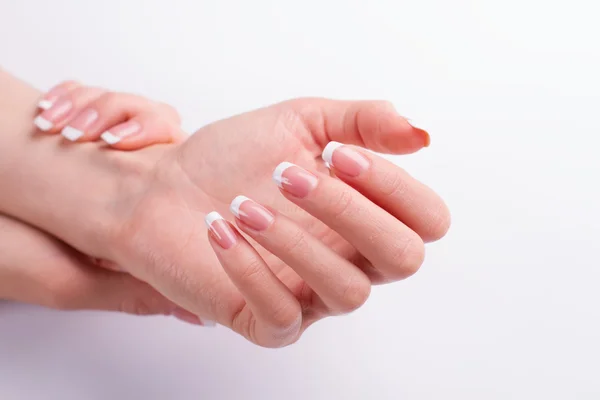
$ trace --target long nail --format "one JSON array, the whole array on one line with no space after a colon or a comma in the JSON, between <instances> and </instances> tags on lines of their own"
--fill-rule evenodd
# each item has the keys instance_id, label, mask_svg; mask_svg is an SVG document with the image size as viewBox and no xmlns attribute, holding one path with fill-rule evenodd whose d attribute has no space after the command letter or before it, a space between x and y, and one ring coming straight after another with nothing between
<instances>
[{"instance_id":1,"label":"long nail","mask_svg":"<svg viewBox=\"0 0 600 400\"><path fill-rule=\"evenodd\" d=\"M127 137L132 136L137 133L141 131L141 126L138 122L134 121L129 121L111 128L102 134L101 137L107 144L111 145L115 144L119 142L123 139Z\"/></svg>"},{"instance_id":2,"label":"long nail","mask_svg":"<svg viewBox=\"0 0 600 400\"><path fill-rule=\"evenodd\" d=\"M68 99L59 99L48 109L43 112L34 119L34 123L39 129L43 131L47 131L53 128L55 124L59 122L64 116L66 116L73 106L73 103Z\"/></svg>"},{"instance_id":3,"label":"long nail","mask_svg":"<svg viewBox=\"0 0 600 400\"><path fill-rule=\"evenodd\" d=\"M218 244L224 249L228 249L232 247L236 242L236 236L234 232L229 225L224 219L218 212L210 212L205 218L205 222L208 229L211 235Z\"/></svg>"},{"instance_id":4,"label":"long nail","mask_svg":"<svg viewBox=\"0 0 600 400\"><path fill-rule=\"evenodd\" d=\"M322 155L323 160L340 172L351 177L357 177L368 169L370 165L369 160L362 154L351 146L347 146L341 143L332 141L324 148Z\"/></svg>"},{"instance_id":5,"label":"long nail","mask_svg":"<svg viewBox=\"0 0 600 400\"><path fill-rule=\"evenodd\" d=\"M271 225L274 220L274 216L265 208L254 201L244 196L237 196L231 203L230 208L231 212L240 220L251 228L257 231L261 231L266 229Z\"/></svg>"},{"instance_id":6,"label":"long nail","mask_svg":"<svg viewBox=\"0 0 600 400\"><path fill-rule=\"evenodd\" d=\"M71 141L75 141L84 135L86 130L98 119L98 113L96 110L89 108L91 109L86 109L80 113L72 120L70 124L63 129L61 133L64 137Z\"/></svg>"},{"instance_id":7,"label":"long nail","mask_svg":"<svg viewBox=\"0 0 600 400\"><path fill-rule=\"evenodd\" d=\"M307 196L316 186L318 182L318 178L313 174L306 170L294 164L287 162L283 162L277 166L273 173L272 178L279 187L286 192L296 197L303 198Z\"/></svg>"}]
</instances>

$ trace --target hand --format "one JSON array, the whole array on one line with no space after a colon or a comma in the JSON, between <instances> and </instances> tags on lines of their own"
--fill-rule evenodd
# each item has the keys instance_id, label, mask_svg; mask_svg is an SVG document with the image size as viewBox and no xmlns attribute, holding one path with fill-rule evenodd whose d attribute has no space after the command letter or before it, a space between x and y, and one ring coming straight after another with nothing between
<instances>
[{"instance_id":1,"label":"hand","mask_svg":"<svg viewBox=\"0 0 600 400\"><path fill-rule=\"evenodd\" d=\"M113 148L123 150L136 150L153 144L185 141L187 137L180 129L180 116L173 107L131 94L106 91L100 88L85 86L73 81L66 81L54 87L43 96L37 104L44 111L35 118L34 123L40 130L49 133L60 133L70 141L88 142L102 139Z\"/></svg>"},{"instance_id":2,"label":"hand","mask_svg":"<svg viewBox=\"0 0 600 400\"><path fill-rule=\"evenodd\" d=\"M129 272L147 282L176 303L204 318L213 319L260 345L274 347L293 343L311 323L326 316L348 312L362 305L369 295L371 284L389 282L409 276L420 267L424 256L424 242L443 237L449 226L450 218L444 203L430 190L390 162L365 151L361 147L381 152L400 154L416 151L429 143L428 133L412 126L386 102L347 102L318 99L302 99L283 103L218 122L201 129L183 145L163 149L163 154L138 152L158 162L129 193L122 195L116 220L120 221L104 250L109 259L127 267ZM255 201L235 201L232 208L243 236L213 213L209 220L213 233L210 242L202 220L213 210L226 216L231 201L241 193ZM333 165L331 176L321 159L322 149L332 140L357 145L340 147L326 154ZM271 181L271 174L282 161L297 164L276 174L281 190Z\"/></svg>"},{"instance_id":3,"label":"hand","mask_svg":"<svg viewBox=\"0 0 600 400\"><path fill-rule=\"evenodd\" d=\"M187 322L202 324L197 317L178 307L145 283L125 273L115 264L86 256L54 238L33 227L9 217L0 214L0 298L67 310L84 309L93 309L125 312L139 315L156 314L174 315ZM179 128L179 115L167 105L159 105L141 97L110 92L67 82L57 86L46 95L40 104L46 111L36 118L35 123L50 133L62 132L69 140L95 140L101 132L123 132L122 126L137 124L142 128L136 134L123 137L121 141L111 141L114 147L133 150L162 141L181 141L183 137ZM65 102L71 102L77 105L66 115L56 111L64 110ZM86 105L88 111L81 110ZM94 121L89 115L96 116Z\"/></svg>"}]
</instances>

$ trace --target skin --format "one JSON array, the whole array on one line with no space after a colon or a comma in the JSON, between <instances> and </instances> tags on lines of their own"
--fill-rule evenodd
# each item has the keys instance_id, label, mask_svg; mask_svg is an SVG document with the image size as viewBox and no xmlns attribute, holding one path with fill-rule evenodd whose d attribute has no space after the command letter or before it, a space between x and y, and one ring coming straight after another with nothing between
<instances>
[{"instance_id":1,"label":"skin","mask_svg":"<svg viewBox=\"0 0 600 400\"><path fill-rule=\"evenodd\" d=\"M366 301L372 284L389 282L407 277L419 269L424 257L424 243L444 236L450 224L449 212L437 195L396 166L370 154L371 166L368 174L354 178L330 176L319 155L331 139L385 153L404 154L417 151L429 142L423 131L413 128L387 102L348 102L319 99L296 99L234 117L204 127L183 144L157 146L130 153L98 151L94 143L80 144L78 150L64 149L53 139L27 144L28 154L14 163L21 173L31 177L25 184L10 174L0 181L13 195L0 201L0 210L41 227L83 253L124 266L131 275L147 283L171 301L205 319L214 320L262 346L279 347L295 342L306 328L321 318L354 310ZM228 217L229 202L240 193L271 209L277 220L261 237L239 225L249 240L237 265L243 273L236 273L229 262L220 263L202 220L213 209ZM270 178L274 168L285 160L315 173L323 184L301 201L283 194ZM318 261L325 258L332 261L327 283L316 287L314 277L326 267ZM53 207L50 211L31 197L41 192ZM46 159L46 171L42 174L31 158ZM74 184L83 190L68 190ZM265 264L252 259L254 253Z\"/></svg>"},{"instance_id":2,"label":"skin","mask_svg":"<svg viewBox=\"0 0 600 400\"><path fill-rule=\"evenodd\" d=\"M147 284L125 273L116 264L84 255L64 243L32 226L0 213L0 298L65 310L90 309L116 311L139 315L165 314L175 316L188 322L202 324L196 316L178 307ZM74 82L63 82L51 90L43 97L57 101L67 97L78 105L71 114L61 119L47 134L56 134L88 106L97 110L102 118L95 126L96 131L88 132L79 141L89 141L99 137L100 133L118 124L132 120L138 121L144 127L137 137L127 138L112 147L124 150L133 150L162 142L178 142L184 140L179 127L180 117L171 107L137 96L106 91L101 89L84 86Z\"/></svg>"}]
</instances>

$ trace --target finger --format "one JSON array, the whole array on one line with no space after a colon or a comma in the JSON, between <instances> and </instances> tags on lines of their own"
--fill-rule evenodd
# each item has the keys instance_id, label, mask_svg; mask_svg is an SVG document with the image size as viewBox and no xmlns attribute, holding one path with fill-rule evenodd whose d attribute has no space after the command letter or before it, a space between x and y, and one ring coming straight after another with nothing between
<instances>
[{"instance_id":1,"label":"finger","mask_svg":"<svg viewBox=\"0 0 600 400\"><path fill-rule=\"evenodd\" d=\"M49 109L56 101L60 97L67 94L72 90L82 85L75 81L66 81L57 85L52 88L42 96L38 103L38 108L45 110Z\"/></svg>"},{"instance_id":2,"label":"finger","mask_svg":"<svg viewBox=\"0 0 600 400\"><path fill-rule=\"evenodd\" d=\"M248 309L240 311L232 323L233 329L244 334L257 343L262 345L271 347L293 342L299 336L302 320L302 310L299 303L291 291L278 279L255 249L217 212L211 212L206 217L206 223L209 230L209 240L224 270L246 301ZM254 332L242 332L248 329L254 329ZM256 319L253 324L251 319Z\"/></svg>"},{"instance_id":3,"label":"finger","mask_svg":"<svg viewBox=\"0 0 600 400\"><path fill-rule=\"evenodd\" d=\"M136 150L154 144L179 142L183 141L187 137L180 128L179 126L172 123L156 113L145 113L137 116L123 123L111 127L99 136L102 140L112 147L121 150Z\"/></svg>"},{"instance_id":4,"label":"finger","mask_svg":"<svg viewBox=\"0 0 600 400\"><path fill-rule=\"evenodd\" d=\"M144 113L157 108L156 104L150 100L132 94L108 92L99 97L85 107L68 125L65 129L66 134L71 140L84 141L94 141L101 137L99 136L113 126L126 122L140 114Z\"/></svg>"},{"instance_id":5,"label":"finger","mask_svg":"<svg viewBox=\"0 0 600 400\"><path fill-rule=\"evenodd\" d=\"M450 213L443 201L434 191L414 178L390 161L357 147L334 142L330 142L323 151L323 158L331 167L337 177L349 184L371 200L403 222L420 236L426 242L437 240L444 236L450 227Z\"/></svg>"},{"instance_id":6,"label":"finger","mask_svg":"<svg viewBox=\"0 0 600 400\"><path fill-rule=\"evenodd\" d=\"M90 265L81 261L79 267L59 280L54 277L50 282L55 287L50 288L53 293L54 298L52 306L61 309L82 310L80 309L114 311L138 315L170 315L175 308L175 304L160 294L149 285L127 274L116 272Z\"/></svg>"},{"instance_id":7,"label":"finger","mask_svg":"<svg viewBox=\"0 0 600 400\"><path fill-rule=\"evenodd\" d=\"M390 280L402 279L415 273L424 261L424 245L422 240L417 234L396 218L351 187L339 180L324 174L315 175L296 165L286 162L279 165L273 173L273 178L287 198L326 224L347 240L352 245L378 270Z\"/></svg>"},{"instance_id":8,"label":"finger","mask_svg":"<svg viewBox=\"0 0 600 400\"><path fill-rule=\"evenodd\" d=\"M292 105L316 139L323 148L329 141L337 141L362 146L378 152L397 154L405 154L414 152L429 145L430 141L429 134L424 130L415 126L407 119L399 115L391 103L384 101L343 101L324 99L300 99L292 101Z\"/></svg>"},{"instance_id":9,"label":"finger","mask_svg":"<svg viewBox=\"0 0 600 400\"><path fill-rule=\"evenodd\" d=\"M46 110L37 116L34 120L34 124L42 131L50 133L56 133L62 130L69 122L74 117L79 114L81 110L89 103L100 96L104 91L103 89L91 87L80 86L73 89L67 93L57 98L55 102Z\"/></svg>"},{"instance_id":10,"label":"finger","mask_svg":"<svg viewBox=\"0 0 600 400\"><path fill-rule=\"evenodd\" d=\"M350 312L361 306L367 299L370 293L370 281L364 272L348 261L340 256L315 237L311 235L286 217L280 214L275 215L257 203L243 196L237 196L231 204L231 211L237 217L238 227L266 249L285 263L304 279L310 288L314 291L329 314L337 314Z\"/></svg>"}]
</instances>

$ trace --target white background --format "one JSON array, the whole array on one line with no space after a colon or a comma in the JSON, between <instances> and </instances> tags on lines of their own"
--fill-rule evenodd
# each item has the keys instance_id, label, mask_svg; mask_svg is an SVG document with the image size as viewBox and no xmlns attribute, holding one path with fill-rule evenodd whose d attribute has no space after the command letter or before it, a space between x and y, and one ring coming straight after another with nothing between
<instances>
[{"instance_id":1,"label":"white background","mask_svg":"<svg viewBox=\"0 0 600 400\"><path fill-rule=\"evenodd\" d=\"M326 320L312 327L298 344L277 351L254 347L221 326L211 330L185 325L169 317L141 318L98 313L62 313L0 302L0 399L144 399L600 399L600 265L599 261L600 177L598 112L600 108L600 27L594 1L522 0L254 1L22 1L0 0L0 64L44 90L66 77L115 89L136 92L174 104L182 113L186 130L192 131L213 120L288 98L307 95L340 98L378 98L391 100L404 115L420 120L431 131L433 145L419 154L395 159L398 163L442 193L453 213L453 225L447 239L429 246L425 265L417 275L402 283L376 288L367 305L350 316Z\"/></svg>"}]
</instances>

